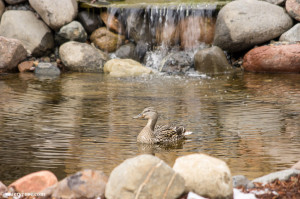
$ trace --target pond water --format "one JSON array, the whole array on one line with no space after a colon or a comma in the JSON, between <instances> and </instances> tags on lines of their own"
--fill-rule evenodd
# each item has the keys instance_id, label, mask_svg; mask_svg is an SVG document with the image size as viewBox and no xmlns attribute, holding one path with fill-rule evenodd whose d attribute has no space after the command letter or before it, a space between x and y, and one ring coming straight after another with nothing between
<instances>
[{"instance_id":1,"label":"pond water","mask_svg":"<svg viewBox=\"0 0 300 199\"><path fill-rule=\"evenodd\" d=\"M126 159L144 153L150 153L162 159L172 167L177 157L194 153L205 153L221 159L227 162L233 175L242 174L252 179L267 173L288 168L300 159L300 74L289 74L285 75L241 73L214 77L202 76L198 77L158 76L131 78L115 78L101 74L85 74L73 73L63 75L59 78L53 80L47 79L40 79L31 74L8 74L0 76L0 180L7 184L28 173L44 169L52 170L61 179L84 168L103 170L108 175L114 167ZM146 123L146 120L135 120L131 118L149 106L156 107L160 114L159 123L176 122L183 125L190 131L194 132L182 145L171 148L161 148L136 144L136 136Z\"/></svg>"}]
</instances>

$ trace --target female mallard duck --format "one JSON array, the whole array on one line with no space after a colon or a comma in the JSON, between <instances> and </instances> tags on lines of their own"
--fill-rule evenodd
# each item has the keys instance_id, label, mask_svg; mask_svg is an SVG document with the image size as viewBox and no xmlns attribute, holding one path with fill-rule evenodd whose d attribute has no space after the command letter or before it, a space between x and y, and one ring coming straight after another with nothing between
<instances>
[{"instance_id":1,"label":"female mallard duck","mask_svg":"<svg viewBox=\"0 0 300 199\"><path fill-rule=\"evenodd\" d=\"M188 135L192 133L190 132L186 132L185 128L181 126L179 127L178 127L171 125L156 126L156 124L158 117L157 111L152 107L148 107L143 110L143 112L138 115L134 117L135 119L139 118L143 118L148 119L147 125L145 126L139 134L137 138L137 142L149 144L159 144L175 142L179 140L185 139L185 135Z\"/></svg>"}]
</instances>

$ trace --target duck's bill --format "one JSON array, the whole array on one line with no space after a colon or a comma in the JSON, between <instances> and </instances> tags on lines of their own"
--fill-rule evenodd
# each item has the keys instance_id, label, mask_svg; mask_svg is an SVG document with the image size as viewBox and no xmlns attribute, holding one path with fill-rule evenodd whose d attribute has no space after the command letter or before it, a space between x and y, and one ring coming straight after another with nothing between
<instances>
[{"instance_id":1,"label":"duck's bill","mask_svg":"<svg viewBox=\"0 0 300 199\"><path fill-rule=\"evenodd\" d=\"M143 118L143 115L141 114L138 115L133 117L133 119L136 119Z\"/></svg>"}]
</instances>

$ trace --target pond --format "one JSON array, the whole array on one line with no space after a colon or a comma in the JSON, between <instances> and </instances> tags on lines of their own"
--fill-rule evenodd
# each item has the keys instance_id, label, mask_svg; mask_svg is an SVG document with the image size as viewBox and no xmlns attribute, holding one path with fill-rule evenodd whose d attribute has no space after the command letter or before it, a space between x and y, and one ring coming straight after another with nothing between
<instances>
[{"instance_id":1,"label":"pond","mask_svg":"<svg viewBox=\"0 0 300 199\"><path fill-rule=\"evenodd\" d=\"M177 157L194 153L205 153L226 161L230 168L233 175L242 174L251 179L272 172L288 168L300 159L300 74L263 74L241 73L211 77L204 75L196 77L176 76L157 76L129 78L115 78L101 74L91 74L67 73L56 79L40 79L30 74L5 74L0 76L0 180L7 184L20 177L31 172L47 169L55 173L59 179L85 168L102 170L109 175L113 168L126 159L145 153L150 153L162 159L172 167ZM176 122L183 125L190 131L194 132L183 144L172 148L165 148L142 146L136 143L136 136L146 123L146 120L135 120L131 118L149 106L156 107L160 115L158 123Z\"/></svg>"}]
</instances>

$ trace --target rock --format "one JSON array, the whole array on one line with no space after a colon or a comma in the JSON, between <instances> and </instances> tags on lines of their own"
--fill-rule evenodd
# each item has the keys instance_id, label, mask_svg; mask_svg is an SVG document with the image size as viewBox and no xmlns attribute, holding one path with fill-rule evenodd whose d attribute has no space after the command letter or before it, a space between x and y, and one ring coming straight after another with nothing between
<instances>
[{"instance_id":1,"label":"rock","mask_svg":"<svg viewBox=\"0 0 300 199\"><path fill-rule=\"evenodd\" d=\"M283 8L263 1L251 0L236 0L238 1L233 1L224 6L219 12L216 23L216 27L213 44L220 47L222 49L231 52L235 52L242 51L280 36L283 33L293 26L293 22L292 20Z\"/></svg>"},{"instance_id":2,"label":"rock","mask_svg":"<svg viewBox=\"0 0 300 199\"><path fill-rule=\"evenodd\" d=\"M108 177L101 171L87 169L65 178L59 182L55 185L43 191L46 195L47 197L52 198L102 198L104 195L105 191L105 187L108 180Z\"/></svg>"},{"instance_id":3,"label":"rock","mask_svg":"<svg viewBox=\"0 0 300 199\"><path fill-rule=\"evenodd\" d=\"M187 199L208 199L206 198L205 198L196 194L192 192L189 192L187 196Z\"/></svg>"},{"instance_id":4,"label":"rock","mask_svg":"<svg viewBox=\"0 0 300 199\"><path fill-rule=\"evenodd\" d=\"M2 0L0 0L0 20L1 18L1 17L5 10L5 5Z\"/></svg>"},{"instance_id":5,"label":"rock","mask_svg":"<svg viewBox=\"0 0 300 199\"><path fill-rule=\"evenodd\" d=\"M5 71L10 71L15 69L19 63L25 59L26 59L27 55L27 52L22 44L19 40L7 38L0 36L0 70Z\"/></svg>"},{"instance_id":6,"label":"rock","mask_svg":"<svg viewBox=\"0 0 300 199\"><path fill-rule=\"evenodd\" d=\"M50 27L55 30L57 30L63 26L64 25L71 22L77 15L78 9L77 1L75 0L29 0L30 5L32 6L41 17L46 24Z\"/></svg>"},{"instance_id":7,"label":"rock","mask_svg":"<svg viewBox=\"0 0 300 199\"><path fill-rule=\"evenodd\" d=\"M262 0L270 3L272 4L279 5L280 5L284 4L285 0Z\"/></svg>"},{"instance_id":8,"label":"rock","mask_svg":"<svg viewBox=\"0 0 300 199\"><path fill-rule=\"evenodd\" d=\"M287 0L285 6L285 7L287 11L290 16L298 21L300 21L300 2L297 0Z\"/></svg>"},{"instance_id":9,"label":"rock","mask_svg":"<svg viewBox=\"0 0 300 199\"><path fill-rule=\"evenodd\" d=\"M158 158L154 156L150 155L139 155L139 156L132 158L126 160L112 171L107 184L106 188L105 197L108 199L114 199L145 198L158 198L173 199L179 197L183 193L184 189L184 181L182 177L172 170L168 165Z\"/></svg>"},{"instance_id":10,"label":"rock","mask_svg":"<svg viewBox=\"0 0 300 199\"><path fill-rule=\"evenodd\" d=\"M72 21L72 22L62 27L57 34L55 39L57 42L60 45L68 41L75 41L82 42L86 42L87 38L87 34L83 27L80 23L76 21Z\"/></svg>"},{"instance_id":11,"label":"rock","mask_svg":"<svg viewBox=\"0 0 300 199\"><path fill-rule=\"evenodd\" d=\"M118 49L117 49L115 53L118 58L124 59L128 58L126 59L136 59L135 56L135 47L136 47L133 43L130 43L123 45Z\"/></svg>"},{"instance_id":12,"label":"rock","mask_svg":"<svg viewBox=\"0 0 300 199\"><path fill-rule=\"evenodd\" d=\"M92 12L84 11L80 11L78 15L78 19L83 26L86 31L90 34L95 30L101 25L100 21L97 15Z\"/></svg>"},{"instance_id":13,"label":"rock","mask_svg":"<svg viewBox=\"0 0 300 199\"><path fill-rule=\"evenodd\" d=\"M124 43L125 38L123 35L119 35L111 32L104 27L100 28L99 28L93 32L90 38L90 39L94 45L98 47L100 49L107 52L112 52L116 51L116 49Z\"/></svg>"},{"instance_id":14,"label":"rock","mask_svg":"<svg viewBox=\"0 0 300 199\"><path fill-rule=\"evenodd\" d=\"M294 42L300 41L300 33L299 35L300 29L300 23L298 23L286 32L281 35L279 40L281 41Z\"/></svg>"},{"instance_id":15,"label":"rock","mask_svg":"<svg viewBox=\"0 0 300 199\"><path fill-rule=\"evenodd\" d=\"M161 67L160 71L163 72L165 72L171 74L184 74L193 67L193 55L191 52L187 51L180 51L178 52L172 52L165 57L164 58L161 63Z\"/></svg>"},{"instance_id":16,"label":"rock","mask_svg":"<svg viewBox=\"0 0 300 199\"><path fill-rule=\"evenodd\" d=\"M105 63L104 68L103 67L104 72L110 74L111 76L118 77L137 76L139 76L145 74L149 74L152 72L151 69L147 68L139 63L139 62L129 59L112 59Z\"/></svg>"},{"instance_id":17,"label":"rock","mask_svg":"<svg viewBox=\"0 0 300 199\"><path fill-rule=\"evenodd\" d=\"M88 44L84 43L74 42L76 41L69 41L71 42L64 43L59 49L59 55L63 63L69 70L79 72L102 72L104 63L108 58L106 54Z\"/></svg>"},{"instance_id":18,"label":"rock","mask_svg":"<svg viewBox=\"0 0 300 199\"><path fill-rule=\"evenodd\" d=\"M194 57L195 67L196 70L202 73L209 74L217 74L229 72L232 72L233 70L232 66L228 63L227 59L223 51L219 47L215 46L213 46L213 47L200 50L196 53Z\"/></svg>"},{"instance_id":19,"label":"rock","mask_svg":"<svg viewBox=\"0 0 300 199\"><path fill-rule=\"evenodd\" d=\"M0 196L4 195L2 194L5 193L6 193L8 189L7 188L0 180Z\"/></svg>"},{"instance_id":20,"label":"rock","mask_svg":"<svg viewBox=\"0 0 300 199\"><path fill-rule=\"evenodd\" d=\"M284 73L300 73L300 44L290 44L288 45L275 45L263 46L255 48L249 51L244 57L244 61L243 66L244 70L252 72L261 72Z\"/></svg>"},{"instance_id":21,"label":"rock","mask_svg":"<svg viewBox=\"0 0 300 199\"><path fill-rule=\"evenodd\" d=\"M36 67L34 71L36 75L41 76L59 76L61 72L60 71L58 67L57 68L56 63L54 64L50 63L46 63L40 62L37 67Z\"/></svg>"},{"instance_id":22,"label":"rock","mask_svg":"<svg viewBox=\"0 0 300 199\"><path fill-rule=\"evenodd\" d=\"M150 48L151 46L149 44L142 41L138 41L136 45L134 55L138 61L142 61L144 58L146 54Z\"/></svg>"},{"instance_id":23,"label":"rock","mask_svg":"<svg viewBox=\"0 0 300 199\"><path fill-rule=\"evenodd\" d=\"M214 198L233 198L233 187L231 173L226 163L219 159L203 154L193 154L177 158L173 167L173 169L185 179L185 191L191 191L197 194L205 197Z\"/></svg>"},{"instance_id":24,"label":"rock","mask_svg":"<svg viewBox=\"0 0 300 199\"><path fill-rule=\"evenodd\" d=\"M28 1L26 0L6 0L4 1L8 4L13 4L11 5L17 4Z\"/></svg>"},{"instance_id":25,"label":"rock","mask_svg":"<svg viewBox=\"0 0 300 199\"><path fill-rule=\"evenodd\" d=\"M26 49L34 56L39 56L45 53L50 50L54 47L54 41L52 33L50 29L40 20L38 20L34 13L30 11L21 11L9 10L11 11L6 11L3 15L1 19L0 31L0 35L5 37L14 38L20 40L23 44Z\"/></svg>"},{"instance_id":26,"label":"rock","mask_svg":"<svg viewBox=\"0 0 300 199\"><path fill-rule=\"evenodd\" d=\"M300 162L299 160L296 164L291 167L293 169L295 169L300 170Z\"/></svg>"},{"instance_id":27,"label":"rock","mask_svg":"<svg viewBox=\"0 0 300 199\"><path fill-rule=\"evenodd\" d=\"M260 183L264 184L264 185L272 182L276 180L277 179L281 181L286 181L292 176L294 176L300 174L300 170L292 169L286 169L288 170L284 170L272 173L269 174L255 179L251 182L256 183Z\"/></svg>"},{"instance_id":28,"label":"rock","mask_svg":"<svg viewBox=\"0 0 300 199\"><path fill-rule=\"evenodd\" d=\"M247 187L250 182L244 175L237 175L232 177L233 183L233 188L235 188L242 187L247 188Z\"/></svg>"},{"instance_id":29,"label":"rock","mask_svg":"<svg viewBox=\"0 0 300 199\"><path fill-rule=\"evenodd\" d=\"M181 46L182 49L193 49L197 47L203 42L207 44L211 44L213 40L215 21L210 18L197 16L192 16L186 18L179 23L179 31Z\"/></svg>"},{"instance_id":30,"label":"rock","mask_svg":"<svg viewBox=\"0 0 300 199\"><path fill-rule=\"evenodd\" d=\"M113 15L112 15L105 11L100 13L100 17L108 29L115 32L119 34L124 34L125 30L123 24L121 24L117 18Z\"/></svg>"},{"instance_id":31,"label":"rock","mask_svg":"<svg viewBox=\"0 0 300 199\"><path fill-rule=\"evenodd\" d=\"M166 23L159 24L157 28L156 29L156 41L158 44L159 45L164 45L168 47L174 45L178 44L180 39L179 36L179 30L175 24L170 22L164 22Z\"/></svg>"},{"instance_id":32,"label":"rock","mask_svg":"<svg viewBox=\"0 0 300 199\"><path fill-rule=\"evenodd\" d=\"M18 66L19 73L20 72L31 72L35 69L33 68L34 66L34 61L23 61L25 62L21 62Z\"/></svg>"},{"instance_id":33,"label":"rock","mask_svg":"<svg viewBox=\"0 0 300 199\"><path fill-rule=\"evenodd\" d=\"M37 193L57 183L58 182L56 176L51 172L46 170L44 171L40 171L29 174L15 181L11 184L10 183L9 188L12 187L13 187L16 192L23 193Z\"/></svg>"}]
</instances>

